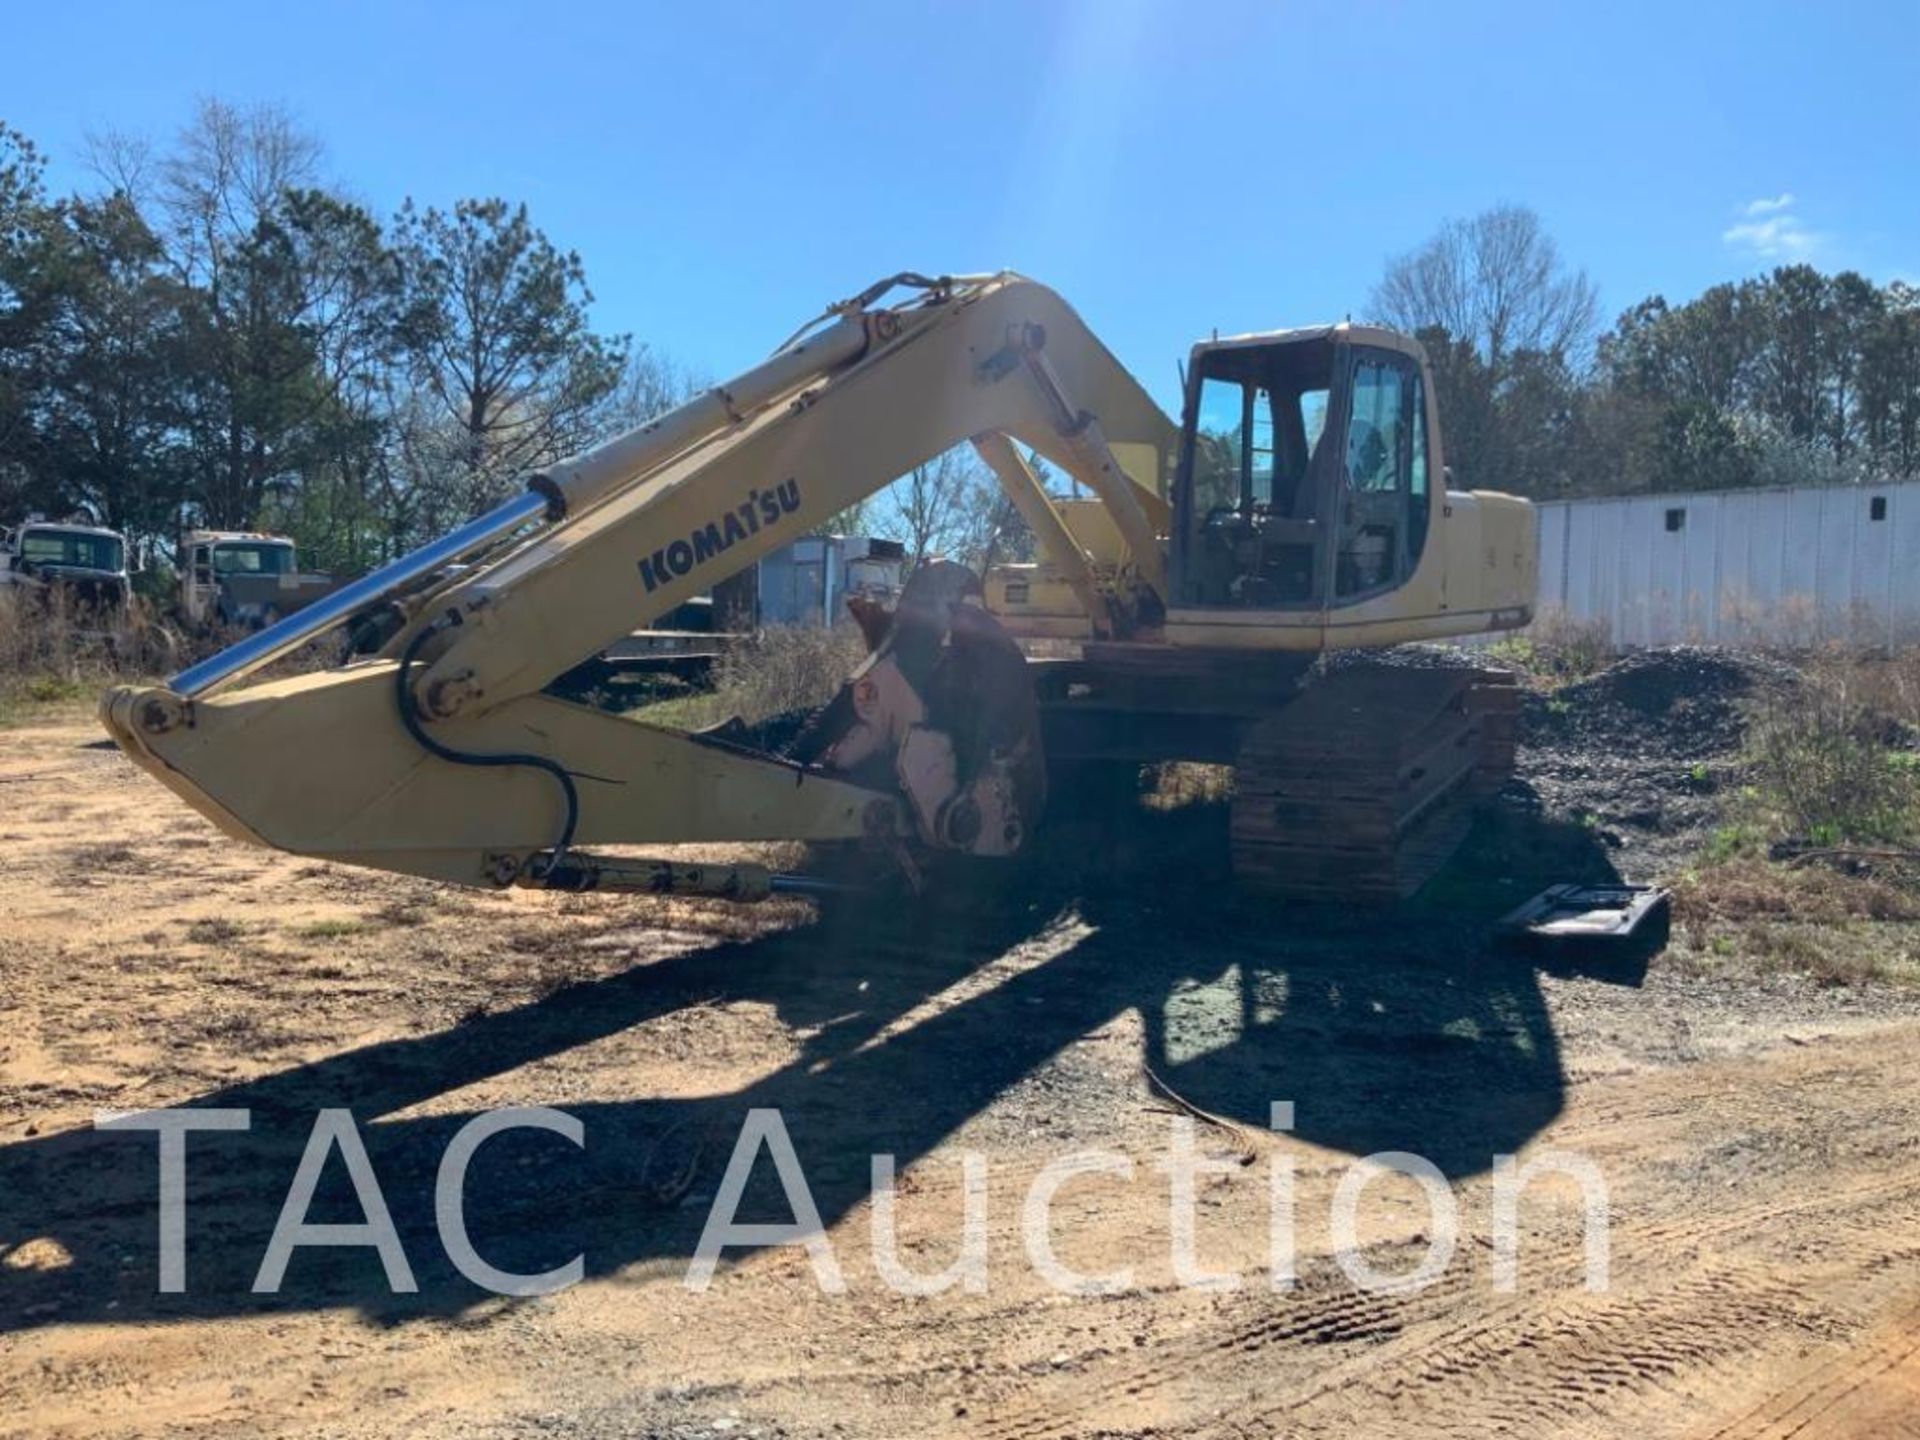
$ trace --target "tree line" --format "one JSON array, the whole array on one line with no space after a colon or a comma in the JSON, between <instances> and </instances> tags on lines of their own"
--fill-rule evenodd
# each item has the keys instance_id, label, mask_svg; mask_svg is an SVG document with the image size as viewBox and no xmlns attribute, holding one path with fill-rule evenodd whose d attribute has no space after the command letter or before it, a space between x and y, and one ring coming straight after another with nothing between
<instances>
[{"instance_id":1,"label":"tree line","mask_svg":"<svg viewBox=\"0 0 1920 1440\"><path fill-rule=\"evenodd\" d=\"M695 383L656 349L593 329L584 263L535 227L525 206L489 196L377 216L322 174L322 145L279 110L206 100L168 147L110 135L90 144L95 191L54 197L34 142L0 121L0 519L81 513L129 534L144 562L165 557L185 527L252 528L293 533L314 568L361 571L457 524L508 493L519 473L678 403ZM1593 283L1566 263L1531 211L1505 207L1443 226L1425 245L1390 262L1372 297L1372 316L1422 337L1434 367L1451 463L1461 483L1543 497L1906 477L1920 471L1920 290L1794 264L1678 304L1651 296L1602 331ZM964 448L921 467L842 521L904 538L914 556L953 555L975 562L1029 553L1031 542L986 470Z\"/></svg>"},{"instance_id":2,"label":"tree line","mask_svg":"<svg viewBox=\"0 0 1920 1440\"><path fill-rule=\"evenodd\" d=\"M1911 477L1920 471L1920 289L1898 280L1883 287L1852 271L1828 275L1805 263L1717 286L1680 305L1656 295L1633 305L1602 331L1596 290L1585 274L1568 266L1532 211L1502 206L1467 221L1450 222L1421 247L1390 262L1371 300L1374 317L1422 338L1434 368L1449 461L1461 483L1545 498L1786 484L1855 483Z\"/></svg>"},{"instance_id":3,"label":"tree line","mask_svg":"<svg viewBox=\"0 0 1920 1440\"><path fill-rule=\"evenodd\" d=\"M627 336L598 334L589 323L590 293L580 257L548 240L522 206L494 197L462 200L445 209L408 203L384 221L321 176L321 145L276 109L205 101L173 145L161 151L125 136L95 140L90 159L104 181L97 194L49 195L43 158L29 138L0 123L0 517L81 512L128 534L150 560L189 525L293 532L315 567L361 570L459 522L507 492L516 473L671 405L690 387L673 365Z\"/></svg>"},{"instance_id":4,"label":"tree line","mask_svg":"<svg viewBox=\"0 0 1920 1440\"><path fill-rule=\"evenodd\" d=\"M277 108L205 100L170 146L157 150L139 137L105 136L89 142L97 193L50 196L43 156L29 138L0 121L0 521L80 514L129 534L143 564L168 558L177 535L191 527L262 529L294 535L309 567L354 574L443 532L506 496L523 472L659 413L691 395L699 382L655 349L592 328L584 263L535 227L526 208L499 198L462 199L445 210L408 202L383 220L322 175L322 144ZM945 555L977 564L1031 554L1031 538L987 471L965 446L926 463L828 526L901 538L912 561Z\"/></svg>"}]
</instances>

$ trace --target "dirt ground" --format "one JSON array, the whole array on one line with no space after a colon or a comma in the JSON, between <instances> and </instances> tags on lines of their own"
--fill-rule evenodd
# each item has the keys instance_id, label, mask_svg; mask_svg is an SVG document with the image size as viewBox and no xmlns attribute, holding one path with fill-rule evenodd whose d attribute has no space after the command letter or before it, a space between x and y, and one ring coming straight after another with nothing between
<instances>
[{"instance_id":1,"label":"dirt ground","mask_svg":"<svg viewBox=\"0 0 1920 1440\"><path fill-rule=\"evenodd\" d=\"M1671 848L1632 849L1542 790L1509 805L1422 901L1386 917L1237 901L1225 887L1215 808L1063 817L1045 861L917 907L859 901L743 912L687 903L458 892L252 850L221 837L109 749L82 717L0 732L0 1430L7 1436L1300 1436L1920 1436L1920 992L1651 963L1556 962L1491 948L1488 920L1553 878L1668 866ZM391 1294L372 1249L300 1250L276 1296L251 1291L316 1111L352 1110L419 1288ZM1330 1207L1356 1156L1395 1149L1425 1156L1452 1189L1461 1241L1437 1280L1400 1294L1358 1285L1334 1262ZM683 1283L716 1186L749 1109L779 1108L846 1284L827 1295L797 1246L730 1251L708 1291ZM466 1208L475 1248L500 1267L537 1272L583 1254L584 1281L541 1299L496 1298L455 1271L433 1225L433 1179L452 1133L482 1110L547 1104L581 1120L585 1149L532 1130L491 1139L472 1163ZM155 1141L91 1128L97 1109L245 1107L252 1128L189 1141L186 1293L159 1294ZM1576 1186L1543 1179L1521 1201L1518 1288L1495 1286L1494 1157L1571 1151L1596 1165L1610 1197L1608 1289L1587 1290ZM986 1166L986 1288L899 1295L876 1268L869 1156L898 1157L898 1257L915 1271L938 1271L960 1243L964 1151ZM1203 1264L1245 1274L1232 1290L1181 1285L1169 1262L1168 1101L1148 1072L1190 1104L1241 1126L1197 1131L1219 1170L1200 1179L1195 1224ZM1043 1166L1096 1147L1132 1159L1134 1175L1085 1174L1058 1189L1051 1231L1060 1261L1083 1273L1131 1268L1114 1294L1062 1294L1027 1262L1021 1210ZM1404 1176L1369 1186L1356 1219L1367 1264L1400 1275L1419 1264L1439 1226ZM1298 1280L1275 1290L1268 1272L1272 1173L1293 1170ZM360 1219L335 1155L312 1218ZM764 1156L743 1219L786 1218ZM1290 1134L1266 1131L1273 1101L1295 1105Z\"/></svg>"}]
</instances>

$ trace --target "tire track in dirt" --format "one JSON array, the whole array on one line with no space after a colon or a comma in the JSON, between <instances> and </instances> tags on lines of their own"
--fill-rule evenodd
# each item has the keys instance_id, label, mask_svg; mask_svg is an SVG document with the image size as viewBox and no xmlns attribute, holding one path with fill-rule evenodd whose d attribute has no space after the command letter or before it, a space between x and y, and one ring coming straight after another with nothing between
<instances>
[{"instance_id":1,"label":"tire track in dirt","mask_svg":"<svg viewBox=\"0 0 1920 1440\"><path fill-rule=\"evenodd\" d=\"M1547 1404L1507 1407L1515 1420L1565 1419L1618 1390L1678 1377L1692 1367L1750 1348L1757 1329L1776 1329L1811 1310L1793 1284L1752 1268L1682 1272L1666 1291L1564 1296L1584 1281L1577 1263L1558 1263L1532 1283L1555 1296L1545 1304L1497 1298L1495 1312L1430 1330L1492 1285L1476 1266L1457 1261L1432 1286L1399 1297L1361 1292L1329 1264L1287 1296L1261 1298L1265 1310L1110 1380L1063 1415L1056 1395L996 1416L980 1432L994 1440L1048 1440L1080 1434L1089 1415L1142 1402L1206 1369L1218 1355L1239 1359L1293 1346L1368 1345L1365 1352L1317 1373L1298 1390L1230 1432L1261 1436L1300 1433L1314 1409L1360 1386L1388 1400L1411 1391L1421 1392L1419 1432L1481 1434L1499 1403L1485 1392L1547 1396ZM1909 1223L1920 1219L1920 1176L1903 1176L1785 1202L1751 1206L1705 1218L1615 1230L1615 1252L1633 1254L1635 1271L1659 1272L1714 1239L1756 1232L1813 1212L1835 1222L1850 1203L1884 1216L1884 1203L1904 1201ZM1881 1256L1870 1241L1881 1229L1863 1219L1847 1228L1863 1271ZM1329 1433L1349 1433L1351 1414L1332 1421Z\"/></svg>"},{"instance_id":2,"label":"tire track in dirt","mask_svg":"<svg viewBox=\"0 0 1920 1440\"><path fill-rule=\"evenodd\" d=\"M1813 1367L1805 1375L1753 1407L1699 1435L1699 1440L1795 1440L1822 1435L1875 1434L1889 1436L1920 1436L1920 1308L1907 1310L1876 1339ZM1883 1417L1889 1422L1882 1429L1876 1424Z\"/></svg>"},{"instance_id":3,"label":"tire track in dirt","mask_svg":"<svg viewBox=\"0 0 1920 1440\"><path fill-rule=\"evenodd\" d=\"M1261 1388L1263 1404L1246 1424L1229 1424L1220 1434L1310 1433L1321 1411L1339 1410L1358 1388L1390 1407L1396 1396L1422 1395L1417 1433L1480 1433L1502 1417L1531 1428L1586 1424L1628 1395L1661 1391L1767 1342L1858 1323L1903 1280L1900 1261L1920 1233L1920 1172L1842 1179L1822 1170L1790 1196L1727 1209L1702 1206L1694 1196L1673 1215L1614 1228L1615 1281L1624 1263L1632 1284L1604 1297L1585 1293L1577 1259L1528 1276L1531 1289L1553 1292L1545 1305L1491 1298L1491 1279L1459 1260L1433 1285L1410 1297L1373 1296L1357 1290L1331 1267L1286 1297L1241 1298L1227 1323L1073 1396L1054 1386L1014 1401L981 1432L1000 1440L1040 1440L1077 1434L1091 1420L1129 1411L1186 1381L1207 1380L1230 1357L1295 1360L1310 1372L1297 1387ZM1766 1121L1797 1081L1783 1077L1736 1091L1729 1106L1724 1072L1681 1082L1704 1103L1718 1094L1724 1131L1729 1108ZM1755 1248L1805 1249L1800 1230L1809 1216L1819 1216L1818 1262L1845 1273L1809 1299L1796 1265L1752 1264ZM1607 1097L1590 1119L1551 1137L1557 1145L1626 1140L1633 1108L1632 1095ZM1872 1083L1867 1064L1804 1066L1820 1079ZM1702 1113L1668 1094L1654 1111L1686 1128ZM1744 1255L1738 1263L1716 1263L1707 1251L1730 1239ZM1365 1347L1328 1369L1323 1346ZM1495 1307L1447 1324L1484 1292ZM1661 1138L1656 1122L1638 1127L1637 1149ZM1351 1409L1329 1432L1351 1433ZM1675 1078L1656 1075L1632 1085L1635 1090Z\"/></svg>"},{"instance_id":4,"label":"tire track in dirt","mask_svg":"<svg viewBox=\"0 0 1920 1440\"><path fill-rule=\"evenodd\" d=\"M1557 1294L1543 1306L1511 1302L1489 1315L1357 1361L1349 1372L1265 1411L1250 1428L1229 1433L1272 1434L1282 1419L1290 1433L1315 1434L1318 1411L1333 1409L1324 1433L1347 1433L1352 1408L1331 1403L1356 1385L1387 1403L1417 1392L1405 1434L1480 1436L1498 1419L1529 1433L1618 1435L1629 1397L1699 1385L1724 1360L1748 1359L1797 1331L1804 1338L1871 1313L1874 1292L1891 1288L1883 1265L1889 1235L1910 1235L1920 1223L1920 1175L1846 1187L1796 1202L1743 1208L1706 1223L1661 1226L1617 1236L1616 1252L1630 1256L1635 1278L1604 1296ZM1748 1251L1778 1228L1818 1214L1828 1237L1824 1264L1840 1276L1804 1274L1791 1267L1700 1260L1695 1252L1717 1240L1738 1237ZM1373 1433L1393 1433L1381 1422Z\"/></svg>"}]
</instances>

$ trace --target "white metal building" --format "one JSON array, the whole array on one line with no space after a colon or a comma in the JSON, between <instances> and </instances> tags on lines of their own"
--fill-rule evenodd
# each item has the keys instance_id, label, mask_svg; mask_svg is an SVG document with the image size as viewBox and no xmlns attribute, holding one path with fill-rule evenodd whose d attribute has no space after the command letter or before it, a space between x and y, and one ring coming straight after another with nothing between
<instances>
[{"instance_id":1,"label":"white metal building","mask_svg":"<svg viewBox=\"0 0 1920 1440\"><path fill-rule=\"evenodd\" d=\"M1920 636L1920 480L1877 486L1803 487L1545 502L1538 506L1541 569L1538 612L1605 624L1618 646L1767 641L1793 645L1837 637L1875 644Z\"/></svg>"}]
</instances>

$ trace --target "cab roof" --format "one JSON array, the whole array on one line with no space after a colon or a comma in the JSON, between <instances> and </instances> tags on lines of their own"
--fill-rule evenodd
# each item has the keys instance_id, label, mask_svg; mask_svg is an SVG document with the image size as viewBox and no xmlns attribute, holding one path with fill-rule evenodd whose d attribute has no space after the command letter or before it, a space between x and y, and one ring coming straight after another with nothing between
<instances>
[{"instance_id":1,"label":"cab roof","mask_svg":"<svg viewBox=\"0 0 1920 1440\"><path fill-rule=\"evenodd\" d=\"M1195 356L1205 353L1331 341L1391 350L1425 363L1425 352L1419 341L1401 332L1384 327L1348 322L1257 332L1202 341L1193 346Z\"/></svg>"},{"instance_id":2,"label":"cab roof","mask_svg":"<svg viewBox=\"0 0 1920 1440\"><path fill-rule=\"evenodd\" d=\"M72 522L48 520L28 520L13 527L16 534L31 531L50 530L83 534L124 541L124 536L117 530L82 522Z\"/></svg>"},{"instance_id":3,"label":"cab roof","mask_svg":"<svg viewBox=\"0 0 1920 1440\"><path fill-rule=\"evenodd\" d=\"M185 542L191 544L206 544L228 542L268 543L292 546L294 542L290 537L260 532L247 532L195 530L186 533Z\"/></svg>"}]
</instances>

